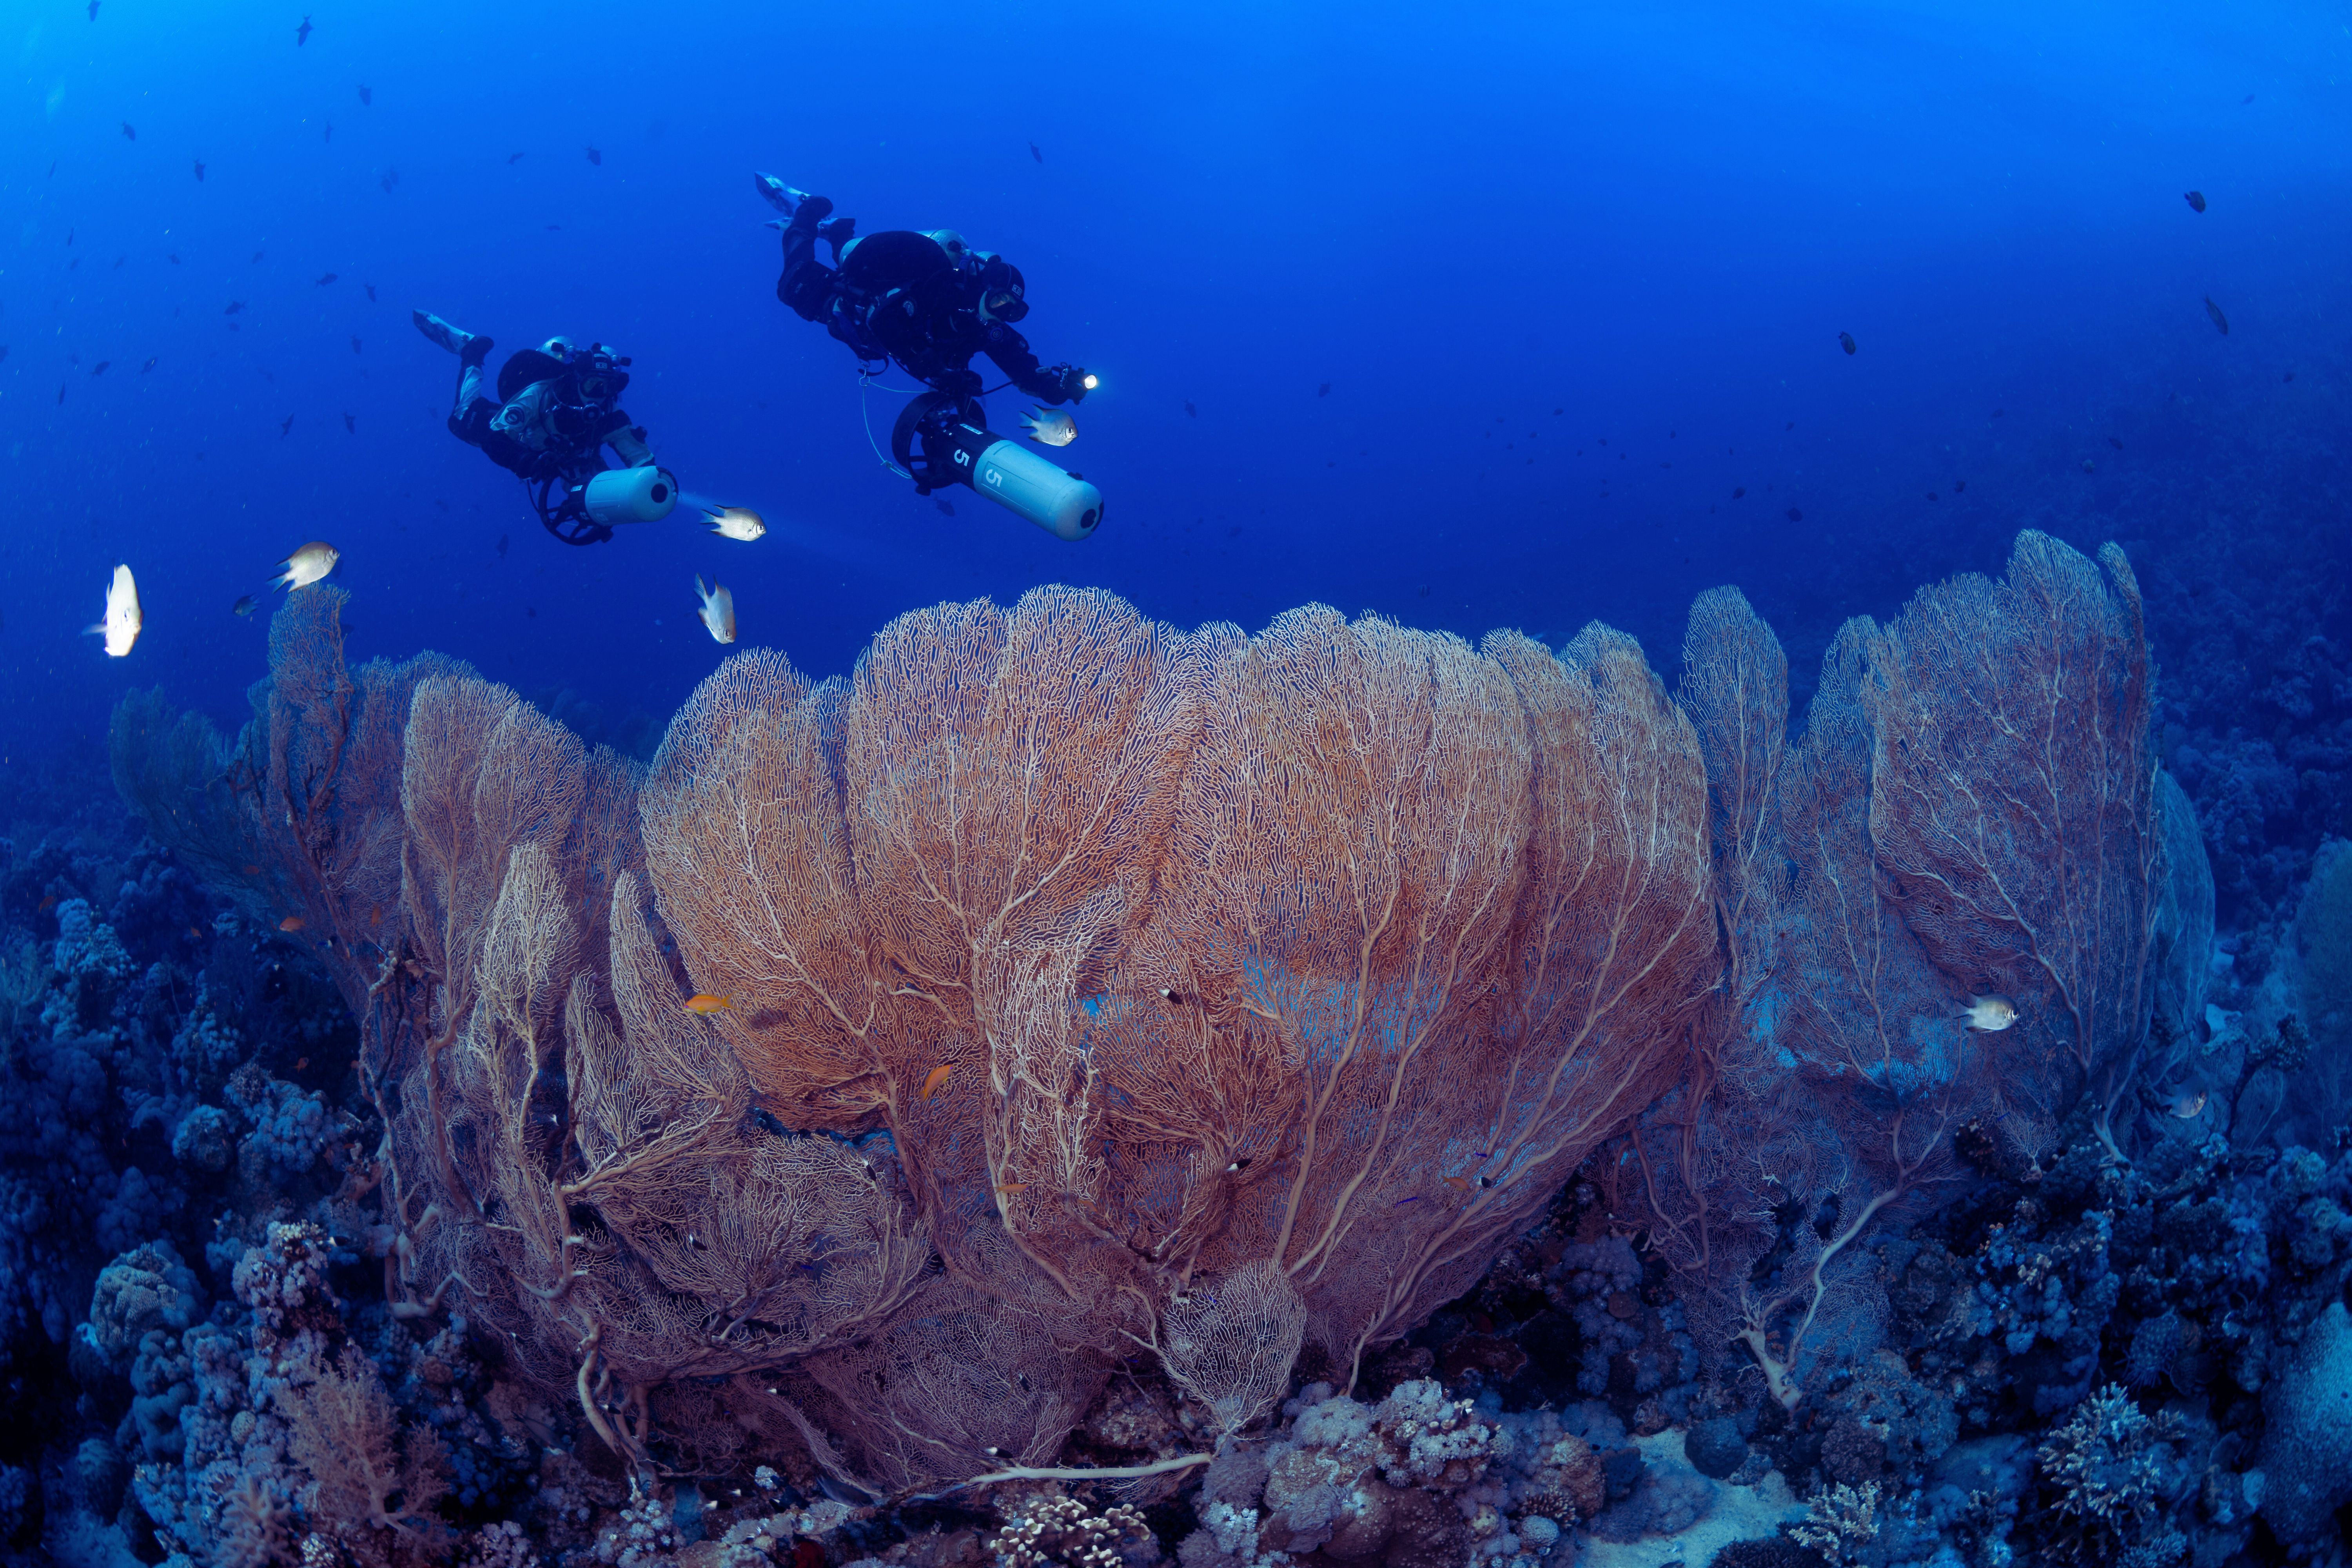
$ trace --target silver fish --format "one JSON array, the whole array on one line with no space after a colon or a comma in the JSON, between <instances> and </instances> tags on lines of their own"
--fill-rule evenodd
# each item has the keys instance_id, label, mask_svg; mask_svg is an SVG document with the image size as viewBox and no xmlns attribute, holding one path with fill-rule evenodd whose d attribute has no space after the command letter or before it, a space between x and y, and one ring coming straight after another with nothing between
<instances>
[{"instance_id":1,"label":"silver fish","mask_svg":"<svg viewBox=\"0 0 2352 1568\"><path fill-rule=\"evenodd\" d=\"M767 531L763 519L752 509L731 506L715 509L706 509L710 531L724 538L742 542L753 542L762 537Z\"/></svg>"},{"instance_id":2,"label":"silver fish","mask_svg":"<svg viewBox=\"0 0 2352 1568\"><path fill-rule=\"evenodd\" d=\"M1982 1032L2000 1032L2011 1027L2017 1022L2018 1011L2014 1003L2004 995L1993 994L1983 996L1972 996L1962 1013L1969 1028Z\"/></svg>"},{"instance_id":3,"label":"silver fish","mask_svg":"<svg viewBox=\"0 0 2352 1568\"><path fill-rule=\"evenodd\" d=\"M735 610L731 592L715 582L706 587L698 574L694 580L696 592L700 602L698 612L699 618L715 641L723 644L732 644L737 635Z\"/></svg>"},{"instance_id":4,"label":"silver fish","mask_svg":"<svg viewBox=\"0 0 2352 1568\"><path fill-rule=\"evenodd\" d=\"M270 580L270 586L283 586L290 590L320 581L331 573L340 559L340 552L330 544L320 542L311 542L302 545L280 564L286 569L279 575Z\"/></svg>"},{"instance_id":5,"label":"silver fish","mask_svg":"<svg viewBox=\"0 0 2352 1568\"><path fill-rule=\"evenodd\" d=\"M118 564L108 589L102 621L88 628L88 633L102 636L105 654L118 658L129 655L143 626L143 616L131 567L126 564Z\"/></svg>"},{"instance_id":6,"label":"silver fish","mask_svg":"<svg viewBox=\"0 0 2352 1568\"><path fill-rule=\"evenodd\" d=\"M1029 437L1042 444L1057 447L1066 446L1076 438L1077 429L1073 417L1066 411L1055 410L1048 411L1041 406L1021 416L1022 422L1027 426Z\"/></svg>"}]
</instances>

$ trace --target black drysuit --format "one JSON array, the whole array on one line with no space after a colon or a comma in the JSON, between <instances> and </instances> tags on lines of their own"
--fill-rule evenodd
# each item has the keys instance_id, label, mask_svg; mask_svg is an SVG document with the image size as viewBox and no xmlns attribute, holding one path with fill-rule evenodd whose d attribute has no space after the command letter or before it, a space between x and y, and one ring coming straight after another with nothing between
<instances>
[{"instance_id":1,"label":"black drysuit","mask_svg":"<svg viewBox=\"0 0 2352 1568\"><path fill-rule=\"evenodd\" d=\"M935 390L963 396L977 396L983 379L968 366L974 354L985 353L1022 392L1044 404L1058 405L1072 395L1062 368L1044 369L1021 333L1004 321L982 318L979 310L983 287L976 270L961 268L937 241L916 231L886 231L859 238L836 270L816 260L814 232L787 228L778 298L807 321L825 322L831 334L865 360L890 360Z\"/></svg>"}]
</instances>

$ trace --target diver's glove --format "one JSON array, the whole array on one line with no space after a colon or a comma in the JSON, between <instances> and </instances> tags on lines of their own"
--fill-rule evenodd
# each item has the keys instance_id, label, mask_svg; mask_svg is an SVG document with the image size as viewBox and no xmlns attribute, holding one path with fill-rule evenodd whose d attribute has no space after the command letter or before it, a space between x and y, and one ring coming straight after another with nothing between
<instances>
[{"instance_id":1,"label":"diver's glove","mask_svg":"<svg viewBox=\"0 0 2352 1568\"><path fill-rule=\"evenodd\" d=\"M1064 364L1052 367L1052 373L1058 377L1061 395L1073 403L1082 403L1088 388L1087 374L1083 367Z\"/></svg>"}]
</instances>

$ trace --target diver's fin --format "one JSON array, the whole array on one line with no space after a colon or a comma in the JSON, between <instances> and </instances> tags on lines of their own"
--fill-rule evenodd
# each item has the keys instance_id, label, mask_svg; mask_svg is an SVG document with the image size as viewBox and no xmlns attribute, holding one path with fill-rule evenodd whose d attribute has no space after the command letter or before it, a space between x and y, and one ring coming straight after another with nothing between
<instances>
[{"instance_id":1,"label":"diver's fin","mask_svg":"<svg viewBox=\"0 0 2352 1568\"><path fill-rule=\"evenodd\" d=\"M773 175L755 171L755 184L760 195L777 210L790 218L799 205L807 198L807 194L788 185Z\"/></svg>"}]
</instances>

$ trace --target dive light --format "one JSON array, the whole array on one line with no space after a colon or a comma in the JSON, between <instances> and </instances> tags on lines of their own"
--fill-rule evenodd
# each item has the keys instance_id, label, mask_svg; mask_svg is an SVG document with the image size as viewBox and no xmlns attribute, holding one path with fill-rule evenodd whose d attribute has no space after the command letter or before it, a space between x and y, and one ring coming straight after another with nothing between
<instances>
[{"instance_id":1,"label":"dive light","mask_svg":"<svg viewBox=\"0 0 2352 1568\"><path fill-rule=\"evenodd\" d=\"M665 468L649 465L642 467L608 470L596 474L577 492L585 514L593 522L605 527L657 521L667 516L677 504L677 488L674 476Z\"/></svg>"}]
</instances>

